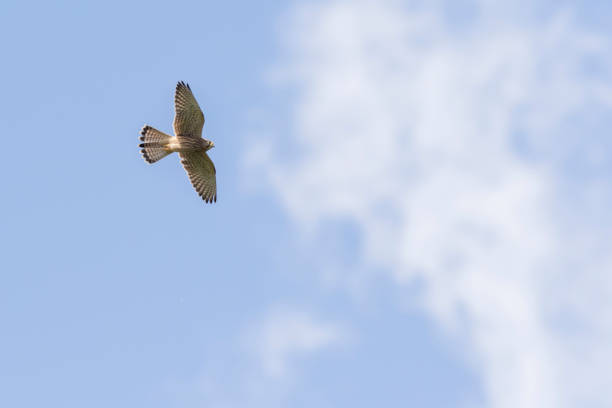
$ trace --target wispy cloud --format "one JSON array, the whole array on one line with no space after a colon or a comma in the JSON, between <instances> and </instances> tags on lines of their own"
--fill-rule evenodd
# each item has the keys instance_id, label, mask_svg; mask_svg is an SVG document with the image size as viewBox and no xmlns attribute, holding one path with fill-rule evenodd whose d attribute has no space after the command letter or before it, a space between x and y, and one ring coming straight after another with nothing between
<instances>
[{"instance_id":1,"label":"wispy cloud","mask_svg":"<svg viewBox=\"0 0 612 408\"><path fill-rule=\"evenodd\" d=\"M294 391L301 386L299 381L307 361L315 361L326 351L335 351L347 345L351 338L350 334L346 327L328 319L322 318L301 308L284 305L279 305L253 321L233 338L221 343L217 350L209 350L207 354L211 356L205 363L205 369L190 383L178 382L169 387L176 394L181 406L201 406L225 408L242 407L284 407Z\"/></svg>"},{"instance_id":2,"label":"wispy cloud","mask_svg":"<svg viewBox=\"0 0 612 408\"><path fill-rule=\"evenodd\" d=\"M611 87L609 83L612 61L606 40L576 25L568 10L552 13L548 19L529 17L494 2L478 2L463 25L447 17L444 1L429 6L406 8L395 2L333 2L298 8L291 22L285 59L275 71L298 95L290 108L292 123L290 133L297 152L288 162L283 151L260 149L260 167L299 227L306 231L333 217L352 220L362 230L362 264L385 267L399 285L417 278L424 281L422 299L428 313L451 334L468 341L475 365L480 367L490 407L522 407L607 406L612 404L612 392L604 385L612 355L612 288L609 275L611 260L601 243L611 241L610 218L604 210L612 205L611 183L612 156L604 129L610 130ZM266 354L270 371L282 371L284 352ZM311 344L324 343L327 335L314 331ZM275 350L288 349L279 339Z\"/></svg>"},{"instance_id":3,"label":"wispy cloud","mask_svg":"<svg viewBox=\"0 0 612 408\"><path fill-rule=\"evenodd\" d=\"M303 311L288 309L274 311L267 316L265 320L255 327L250 337L253 341L252 346L261 364L262 371L271 377L281 377L289 374L289 366L297 359L342 343L348 338L344 329L339 328L336 324L318 320L311 315Z\"/></svg>"}]
</instances>

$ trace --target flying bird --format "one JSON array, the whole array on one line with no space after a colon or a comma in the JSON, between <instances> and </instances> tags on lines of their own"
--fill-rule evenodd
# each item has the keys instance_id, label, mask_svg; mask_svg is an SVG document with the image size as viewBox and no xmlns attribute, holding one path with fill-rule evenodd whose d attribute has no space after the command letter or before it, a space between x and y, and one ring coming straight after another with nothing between
<instances>
[{"instance_id":1,"label":"flying bird","mask_svg":"<svg viewBox=\"0 0 612 408\"><path fill-rule=\"evenodd\" d=\"M202 131L205 120L204 116L188 84L181 81L177 84L175 92L175 115L173 125L175 136L168 135L148 125L144 126L140 133L142 142L139 146L144 159L149 163L154 163L172 153L177 152L192 184L196 191L206 203L212 203L217 201L216 180L216 172L214 164L206 152L215 146L212 141L202 138Z\"/></svg>"}]
</instances>

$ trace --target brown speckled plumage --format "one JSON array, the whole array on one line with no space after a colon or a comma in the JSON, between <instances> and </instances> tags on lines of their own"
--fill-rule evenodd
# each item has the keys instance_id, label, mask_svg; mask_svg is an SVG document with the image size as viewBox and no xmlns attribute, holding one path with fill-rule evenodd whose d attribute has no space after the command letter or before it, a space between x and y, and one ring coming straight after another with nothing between
<instances>
[{"instance_id":1,"label":"brown speckled plumage","mask_svg":"<svg viewBox=\"0 0 612 408\"><path fill-rule=\"evenodd\" d=\"M139 145L144 159L149 163L153 163L174 152L178 152L181 158L181 162L186 171L195 190L206 203L212 203L217 201L216 180L216 171L213 162L207 155L206 151L214 147L214 143L201 137L205 118L188 84L181 81L177 84L175 94L175 116L173 124L175 136L173 137L147 125L142 128L140 140L144 142Z\"/></svg>"}]
</instances>

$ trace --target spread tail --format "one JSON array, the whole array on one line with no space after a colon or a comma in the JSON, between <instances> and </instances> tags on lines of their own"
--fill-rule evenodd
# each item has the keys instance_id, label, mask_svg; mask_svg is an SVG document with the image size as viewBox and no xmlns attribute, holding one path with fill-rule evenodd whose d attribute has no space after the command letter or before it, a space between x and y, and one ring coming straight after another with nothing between
<instances>
[{"instance_id":1,"label":"spread tail","mask_svg":"<svg viewBox=\"0 0 612 408\"><path fill-rule=\"evenodd\" d=\"M172 152L165 149L171 136L160 131L150 126L145 125L140 132L141 136L140 139L143 143L140 144L141 152L145 160L149 163L153 163L163 158Z\"/></svg>"}]
</instances>

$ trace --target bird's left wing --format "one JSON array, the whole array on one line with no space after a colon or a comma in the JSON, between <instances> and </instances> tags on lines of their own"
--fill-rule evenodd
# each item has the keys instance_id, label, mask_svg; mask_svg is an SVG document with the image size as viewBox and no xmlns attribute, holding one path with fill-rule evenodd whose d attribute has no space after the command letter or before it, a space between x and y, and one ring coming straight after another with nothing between
<instances>
[{"instance_id":1,"label":"bird's left wing","mask_svg":"<svg viewBox=\"0 0 612 408\"><path fill-rule=\"evenodd\" d=\"M190 151L188 152L180 152L181 162L185 169L194 188L204 201L208 203L216 202L217 197L216 184L216 171L212 161L204 151Z\"/></svg>"},{"instance_id":2,"label":"bird's left wing","mask_svg":"<svg viewBox=\"0 0 612 408\"><path fill-rule=\"evenodd\" d=\"M198 104L188 84L181 81L177 84L175 94L175 116L173 124L175 135L194 137L201 137L203 125L205 121L203 113Z\"/></svg>"}]
</instances>

